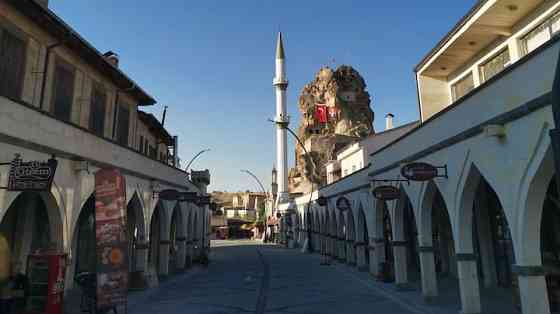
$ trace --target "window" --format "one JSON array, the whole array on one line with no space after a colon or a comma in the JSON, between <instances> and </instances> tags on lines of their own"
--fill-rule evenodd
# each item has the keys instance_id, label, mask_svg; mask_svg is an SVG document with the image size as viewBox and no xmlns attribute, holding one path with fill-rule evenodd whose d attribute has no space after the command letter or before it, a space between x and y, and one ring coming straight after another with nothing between
<instances>
[{"instance_id":1,"label":"window","mask_svg":"<svg viewBox=\"0 0 560 314\"><path fill-rule=\"evenodd\" d=\"M522 51L524 55L532 51L547 41L560 30L560 12L553 15L530 32L522 38Z\"/></svg>"},{"instance_id":2,"label":"window","mask_svg":"<svg viewBox=\"0 0 560 314\"><path fill-rule=\"evenodd\" d=\"M130 113L128 108L123 105L119 105L118 108L118 116L117 135L117 139L116 139L119 144L127 146L128 145L129 127L129 122L130 116L129 118Z\"/></svg>"},{"instance_id":3,"label":"window","mask_svg":"<svg viewBox=\"0 0 560 314\"><path fill-rule=\"evenodd\" d=\"M75 75L74 70L70 65L60 60L57 60L54 79L54 89L52 105L52 113L59 119L66 121L70 121L71 117L72 106L74 90L74 79Z\"/></svg>"},{"instance_id":4,"label":"window","mask_svg":"<svg viewBox=\"0 0 560 314\"><path fill-rule=\"evenodd\" d=\"M452 95L453 101L455 101L462 97L472 90L474 88L474 84L473 77L472 73L470 73L452 85Z\"/></svg>"},{"instance_id":5,"label":"window","mask_svg":"<svg viewBox=\"0 0 560 314\"><path fill-rule=\"evenodd\" d=\"M153 159L156 159L157 153L155 147L151 145L149 145L149 151L148 156Z\"/></svg>"},{"instance_id":6,"label":"window","mask_svg":"<svg viewBox=\"0 0 560 314\"><path fill-rule=\"evenodd\" d=\"M481 77L482 81L486 81L501 71L510 64L510 58L509 51L506 47L506 49L502 51L485 63L480 66Z\"/></svg>"},{"instance_id":7,"label":"window","mask_svg":"<svg viewBox=\"0 0 560 314\"><path fill-rule=\"evenodd\" d=\"M24 73L25 42L6 30L0 28L0 95L17 99L20 97L23 83Z\"/></svg>"},{"instance_id":8,"label":"window","mask_svg":"<svg viewBox=\"0 0 560 314\"><path fill-rule=\"evenodd\" d=\"M144 153L144 140L143 136L140 136L139 145L139 151L140 153Z\"/></svg>"},{"instance_id":9,"label":"window","mask_svg":"<svg viewBox=\"0 0 560 314\"><path fill-rule=\"evenodd\" d=\"M92 91L90 109L89 122L89 126L90 130L99 136L103 136L104 134L105 123L106 103L107 98L104 90L99 86L94 86Z\"/></svg>"}]
</instances>

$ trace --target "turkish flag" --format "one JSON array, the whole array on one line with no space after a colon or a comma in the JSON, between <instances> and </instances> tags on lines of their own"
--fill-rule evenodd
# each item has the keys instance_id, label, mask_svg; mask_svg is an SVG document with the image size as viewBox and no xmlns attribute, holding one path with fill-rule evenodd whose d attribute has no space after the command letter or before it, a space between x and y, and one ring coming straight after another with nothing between
<instances>
[{"instance_id":1,"label":"turkish flag","mask_svg":"<svg viewBox=\"0 0 560 314\"><path fill-rule=\"evenodd\" d=\"M327 123L327 109L326 105L322 104L316 104L315 109L315 118L318 122L323 123Z\"/></svg>"}]
</instances>

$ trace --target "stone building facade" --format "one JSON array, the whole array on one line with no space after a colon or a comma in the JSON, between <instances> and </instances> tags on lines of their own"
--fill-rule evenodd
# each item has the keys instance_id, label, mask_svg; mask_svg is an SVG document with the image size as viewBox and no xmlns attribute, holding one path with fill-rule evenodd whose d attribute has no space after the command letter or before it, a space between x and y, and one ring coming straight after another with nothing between
<instances>
[{"instance_id":1,"label":"stone building facade","mask_svg":"<svg viewBox=\"0 0 560 314\"><path fill-rule=\"evenodd\" d=\"M48 1L18 0L0 0L0 49L3 53L0 67L0 162L10 162L18 153L23 160L46 160L54 155L59 164L50 192L12 192L0 189L0 233L7 238L11 248L12 272L26 273L26 257L34 250L48 247L66 253L69 261L66 277L66 289L72 289L76 272L92 271L91 254L96 239L92 223L95 203L94 194L94 173L101 168L112 167L119 169L126 181L127 225L128 223L131 284L146 285L146 278L162 277L186 268L193 260L205 255L209 247L208 233L210 211L207 206L159 199L158 192L165 189L194 192L204 196L211 177L208 171L193 171L190 180L187 174L177 167L176 138L170 136L157 119L138 109L154 105L156 101L118 68L118 56L112 53L102 55L48 8ZM0 166L0 186L7 186L9 167Z\"/></svg>"},{"instance_id":2,"label":"stone building facade","mask_svg":"<svg viewBox=\"0 0 560 314\"><path fill-rule=\"evenodd\" d=\"M558 69L560 42L557 33L560 28L560 1L518 1L488 0L478 2L415 68L419 100L420 124L400 137L378 149L369 156L369 166L319 189L312 197L314 201L308 208L309 194L295 199L284 208L293 212L282 218L287 236L292 231L296 245L309 245L312 249L370 272L377 280L392 281L398 289L412 289L422 294L427 302L443 297L450 298L461 313L499 312L533 314L557 312L560 307L558 232L558 209L559 205L552 142L549 132L558 126L553 114L560 105L560 73ZM424 162L437 166L446 166L448 175L422 182L392 182L400 194L396 200L384 201L373 198L372 189L385 183L375 181L402 179L401 167L412 162ZM348 199L349 207L336 205L343 198ZM316 202L320 196L327 200L323 207Z\"/></svg>"}]
</instances>

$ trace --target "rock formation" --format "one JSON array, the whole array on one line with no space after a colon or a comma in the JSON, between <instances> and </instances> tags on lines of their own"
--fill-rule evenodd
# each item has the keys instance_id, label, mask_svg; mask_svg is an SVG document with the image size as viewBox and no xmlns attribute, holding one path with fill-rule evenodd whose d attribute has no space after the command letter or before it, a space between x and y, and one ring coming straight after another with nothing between
<instances>
[{"instance_id":1,"label":"rock formation","mask_svg":"<svg viewBox=\"0 0 560 314\"><path fill-rule=\"evenodd\" d=\"M316 75L313 81L304 86L299 99L299 109L302 115L298 131L298 135L306 147L310 156L305 156L305 152L300 145L296 145L296 166L289 171L289 187L291 193L304 192L309 192L311 183L321 185L326 183L325 162L336 158L335 152L349 143L374 133L373 124L374 114L370 107L370 96L367 91L365 82L358 72L350 66L343 65L334 70L328 67L323 67Z\"/></svg>"}]
</instances>

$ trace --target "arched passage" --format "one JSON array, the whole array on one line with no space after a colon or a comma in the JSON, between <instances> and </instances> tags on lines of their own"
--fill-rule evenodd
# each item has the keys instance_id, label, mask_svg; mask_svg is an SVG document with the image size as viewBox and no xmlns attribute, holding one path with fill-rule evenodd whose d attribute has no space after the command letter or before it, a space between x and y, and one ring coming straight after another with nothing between
<instances>
[{"instance_id":1,"label":"arched passage","mask_svg":"<svg viewBox=\"0 0 560 314\"><path fill-rule=\"evenodd\" d=\"M394 281L394 261L392 240L393 238L392 224L386 201L378 200L376 203L376 207L374 220L376 225L376 233L375 237L377 262L377 270L378 280L386 282L390 282Z\"/></svg>"},{"instance_id":2,"label":"arched passage","mask_svg":"<svg viewBox=\"0 0 560 314\"><path fill-rule=\"evenodd\" d=\"M76 246L75 247L74 265L75 269L74 274L77 275L84 272L89 272L94 273L96 268L96 242L95 219L95 198L93 193L84 204L80 212L75 231Z\"/></svg>"},{"instance_id":3,"label":"arched passage","mask_svg":"<svg viewBox=\"0 0 560 314\"><path fill-rule=\"evenodd\" d=\"M358 210L358 235L355 243L357 252L356 251L358 268L361 271L369 271L369 251L368 247L369 239L369 234L365 214L363 208L360 206Z\"/></svg>"},{"instance_id":4,"label":"arched passage","mask_svg":"<svg viewBox=\"0 0 560 314\"><path fill-rule=\"evenodd\" d=\"M393 212L392 219L392 235L393 239L392 243L393 247L395 282L399 288L408 288L409 284L419 278L420 269L419 265L417 233L416 222L410 199L401 185L400 189L401 193Z\"/></svg>"},{"instance_id":5,"label":"arched passage","mask_svg":"<svg viewBox=\"0 0 560 314\"><path fill-rule=\"evenodd\" d=\"M418 236L422 283L422 290L424 298L429 299L433 298L439 295L438 286L440 286L447 299L453 299L458 300L459 294L457 279L457 268L454 259L455 253L455 249L451 224L447 207L442 195L437 186L433 181L429 181L424 192L419 211L419 236Z\"/></svg>"},{"instance_id":6,"label":"arched passage","mask_svg":"<svg viewBox=\"0 0 560 314\"><path fill-rule=\"evenodd\" d=\"M145 229L144 210L137 193L135 193L127 205L127 215L126 219L127 225L127 232L129 243L129 268L130 272L144 271L145 254L142 250L144 249L143 245L137 245L140 243L144 243L146 238Z\"/></svg>"},{"instance_id":7,"label":"arched passage","mask_svg":"<svg viewBox=\"0 0 560 314\"><path fill-rule=\"evenodd\" d=\"M346 214L347 220L346 218L347 224L346 222L347 227L346 238L346 248L347 257L346 255L347 262L351 265L356 265L356 250L354 245L356 240L356 235L353 210L349 209Z\"/></svg>"},{"instance_id":8,"label":"arched passage","mask_svg":"<svg viewBox=\"0 0 560 314\"><path fill-rule=\"evenodd\" d=\"M517 286L517 277L513 275L512 267L515 263L515 257L512 238L508 222L501 203L497 194L475 165L472 164L465 183L465 187L460 200L457 224L456 254L457 266L461 295L461 304L463 312L472 312L487 308L498 306L504 309L504 312L515 312L519 301L519 296ZM482 289L478 288L481 282Z\"/></svg>"},{"instance_id":9,"label":"arched passage","mask_svg":"<svg viewBox=\"0 0 560 314\"><path fill-rule=\"evenodd\" d=\"M347 225L342 211L338 211L338 218L339 224L337 232L337 239L338 247L339 255L338 253L339 260L344 261L346 260L347 252L346 242L348 230L347 229Z\"/></svg>"},{"instance_id":10,"label":"arched passage","mask_svg":"<svg viewBox=\"0 0 560 314\"><path fill-rule=\"evenodd\" d=\"M174 273L183 269L185 265L186 243L186 228L184 222L183 214L179 203L177 203L173 210L170 227L169 236L170 243L169 254L169 267L170 273Z\"/></svg>"},{"instance_id":11,"label":"arched passage","mask_svg":"<svg viewBox=\"0 0 560 314\"><path fill-rule=\"evenodd\" d=\"M167 215L161 202L158 202L151 217L150 226L150 248L148 262L150 268L160 276L166 276L168 273L168 262L167 262L169 246L169 233L167 223Z\"/></svg>"},{"instance_id":12,"label":"arched passage","mask_svg":"<svg viewBox=\"0 0 560 314\"><path fill-rule=\"evenodd\" d=\"M62 249L63 245L63 226L59 209L53 196L47 192L21 192L14 199L9 206L4 214L0 223L0 236L5 237L10 248L12 274L22 273L26 274L27 259L28 255L35 250L51 248L58 249Z\"/></svg>"}]
</instances>

